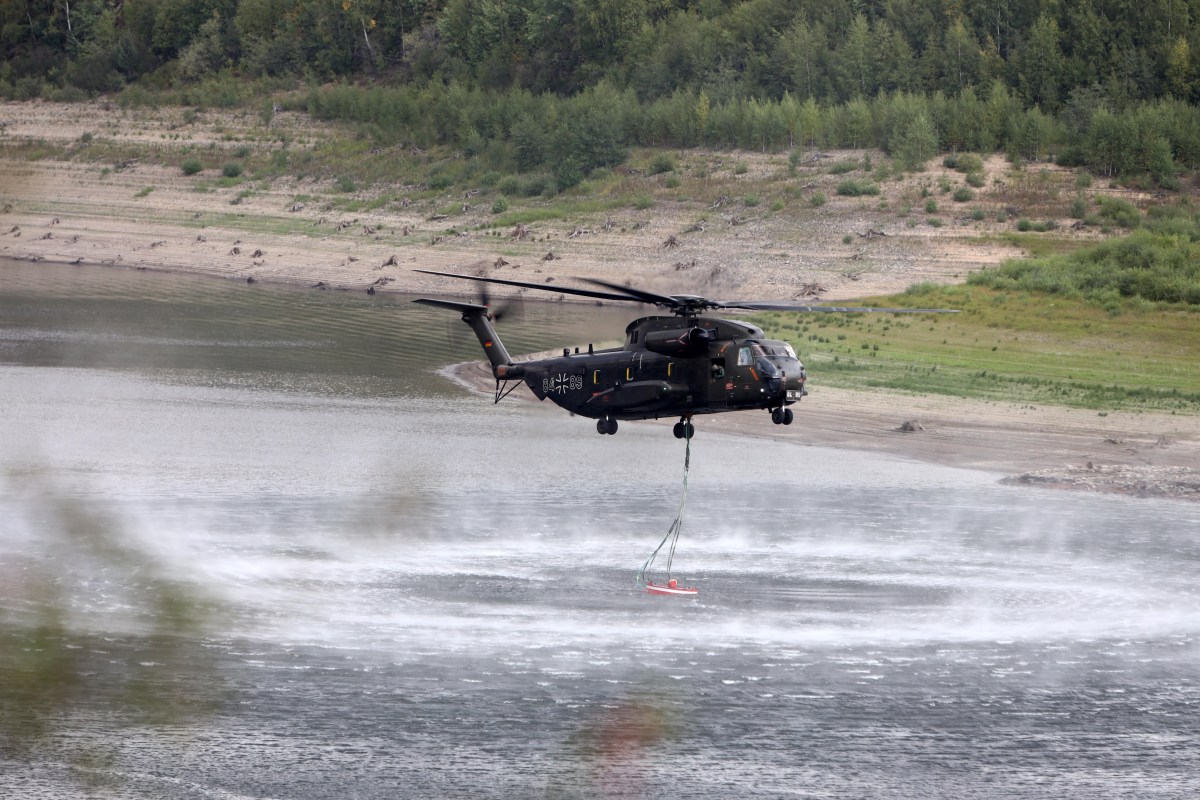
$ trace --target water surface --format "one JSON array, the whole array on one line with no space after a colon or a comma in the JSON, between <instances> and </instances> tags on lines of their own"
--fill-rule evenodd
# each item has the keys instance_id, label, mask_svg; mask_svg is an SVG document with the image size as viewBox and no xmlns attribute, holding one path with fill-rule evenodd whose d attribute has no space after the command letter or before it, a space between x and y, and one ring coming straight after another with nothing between
<instances>
[{"instance_id":1,"label":"water surface","mask_svg":"<svg viewBox=\"0 0 1200 800\"><path fill-rule=\"evenodd\" d=\"M449 382L438 369L476 354L471 338L447 339L455 315L380 296L274 288L127 271L0 263L0 622L9 633L37 623L52 605L62 617L86 682L31 753L1 753L0 794L17 797L325 798L460 797L1193 797L1200 788L1199 523L1194 505L999 487L994 476L867 454L698 432L686 522L675 565L702 593L693 601L639 594L632 576L672 521L679 499L683 450L666 425L628 423L612 438L546 404L492 403ZM616 338L630 313L550 303L501 331L514 353ZM155 580L179 587L197 606L165 649ZM172 698L178 713L136 714L147 696Z\"/></svg>"}]
</instances>

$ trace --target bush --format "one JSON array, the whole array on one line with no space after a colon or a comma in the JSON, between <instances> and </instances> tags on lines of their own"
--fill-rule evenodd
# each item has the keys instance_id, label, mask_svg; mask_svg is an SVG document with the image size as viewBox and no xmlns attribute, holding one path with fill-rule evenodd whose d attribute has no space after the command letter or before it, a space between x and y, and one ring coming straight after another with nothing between
<instances>
[{"instance_id":1,"label":"bush","mask_svg":"<svg viewBox=\"0 0 1200 800\"><path fill-rule=\"evenodd\" d=\"M1033 227L1032 223L1029 219L1025 218L1020 218L1017 223L1017 229L1022 232L1029 232Z\"/></svg>"},{"instance_id":2,"label":"bush","mask_svg":"<svg viewBox=\"0 0 1200 800\"><path fill-rule=\"evenodd\" d=\"M1139 227L1141 223L1141 215L1136 206L1128 201L1119 198L1101 197L1099 214L1102 218L1122 227L1131 229Z\"/></svg>"},{"instance_id":3,"label":"bush","mask_svg":"<svg viewBox=\"0 0 1200 800\"><path fill-rule=\"evenodd\" d=\"M504 195L513 196L520 193L520 180L514 175L506 175L498 180L496 185L498 190Z\"/></svg>"},{"instance_id":4,"label":"bush","mask_svg":"<svg viewBox=\"0 0 1200 800\"><path fill-rule=\"evenodd\" d=\"M184 175L191 176L200 172L203 168L201 162L197 159L186 159L181 165L181 169Z\"/></svg>"},{"instance_id":5,"label":"bush","mask_svg":"<svg viewBox=\"0 0 1200 800\"><path fill-rule=\"evenodd\" d=\"M959 153L946 156L943 161L944 166L962 173L982 172L983 167L982 159L977 155L970 153Z\"/></svg>"},{"instance_id":6,"label":"bush","mask_svg":"<svg viewBox=\"0 0 1200 800\"><path fill-rule=\"evenodd\" d=\"M1085 297L1089 302L1108 308L1123 298L1139 298L1147 301L1200 305L1200 221L1192 217L1172 223L1173 231L1139 230L1124 237L1111 239L1064 254L1008 262L1001 267L973 273L968 279L969 283L997 288L1035 291Z\"/></svg>"},{"instance_id":7,"label":"bush","mask_svg":"<svg viewBox=\"0 0 1200 800\"><path fill-rule=\"evenodd\" d=\"M985 175L981 172L971 172L966 175L965 180L967 184L975 188L981 188L985 185L986 181Z\"/></svg>"},{"instance_id":8,"label":"bush","mask_svg":"<svg viewBox=\"0 0 1200 800\"><path fill-rule=\"evenodd\" d=\"M826 195L821 192L816 192L810 197L809 202L812 207L818 208L824 205L827 201Z\"/></svg>"},{"instance_id":9,"label":"bush","mask_svg":"<svg viewBox=\"0 0 1200 800\"><path fill-rule=\"evenodd\" d=\"M527 197L532 197L544 194L548 191L555 192L558 185L556 177L552 174L546 173L541 173L528 176L521 182L519 193Z\"/></svg>"},{"instance_id":10,"label":"bush","mask_svg":"<svg viewBox=\"0 0 1200 800\"><path fill-rule=\"evenodd\" d=\"M1084 198L1080 197L1076 197L1072 202L1070 212L1070 216L1075 219L1083 219L1087 213L1087 204Z\"/></svg>"},{"instance_id":11,"label":"bush","mask_svg":"<svg viewBox=\"0 0 1200 800\"><path fill-rule=\"evenodd\" d=\"M879 186L870 182L855 180L847 180L838 185L837 190L837 195L848 196L879 195L880 191Z\"/></svg>"},{"instance_id":12,"label":"bush","mask_svg":"<svg viewBox=\"0 0 1200 800\"><path fill-rule=\"evenodd\" d=\"M659 154L654 159L650 168L650 174L655 175L667 172L673 172L676 168L676 164L673 158L668 154Z\"/></svg>"},{"instance_id":13,"label":"bush","mask_svg":"<svg viewBox=\"0 0 1200 800\"><path fill-rule=\"evenodd\" d=\"M925 212L928 214L933 214L938 212L939 208L937 201L931 198L926 201L925 207Z\"/></svg>"},{"instance_id":14,"label":"bush","mask_svg":"<svg viewBox=\"0 0 1200 800\"><path fill-rule=\"evenodd\" d=\"M354 180L349 176L341 176L336 182L336 190L343 193L351 193L356 191L357 187Z\"/></svg>"},{"instance_id":15,"label":"bush","mask_svg":"<svg viewBox=\"0 0 1200 800\"><path fill-rule=\"evenodd\" d=\"M953 200L956 202L968 202L974 199L974 192L969 187L960 187L953 192Z\"/></svg>"},{"instance_id":16,"label":"bush","mask_svg":"<svg viewBox=\"0 0 1200 800\"><path fill-rule=\"evenodd\" d=\"M494 214L501 214L507 212L509 209L509 203L505 197L501 196L494 201L491 208L491 212Z\"/></svg>"},{"instance_id":17,"label":"bush","mask_svg":"<svg viewBox=\"0 0 1200 800\"><path fill-rule=\"evenodd\" d=\"M836 175L841 175L860 169L860 162L852 160L845 160L834 164L829 169L829 174Z\"/></svg>"},{"instance_id":18,"label":"bush","mask_svg":"<svg viewBox=\"0 0 1200 800\"><path fill-rule=\"evenodd\" d=\"M235 178L241 175L242 171L241 165L235 162L229 162L222 166L222 176L229 178Z\"/></svg>"}]
</instances>

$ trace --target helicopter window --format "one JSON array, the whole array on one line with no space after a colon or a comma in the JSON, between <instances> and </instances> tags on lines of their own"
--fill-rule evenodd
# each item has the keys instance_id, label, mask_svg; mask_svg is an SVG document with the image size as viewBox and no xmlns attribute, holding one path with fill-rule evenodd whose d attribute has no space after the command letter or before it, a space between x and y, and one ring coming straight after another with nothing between
<instances>
[{"instance_id":1,"label":"helicopter window","mask_svg":"<svg viewBox=\"0 0 1200 800\"><path fill-rule=\"evenodd\" d=\"M725 378L725 372L724 359L721 358L711 359L711 372L712 378L716 379Z\"/></svg>"},{"instance_id":2,"label":"helicopter window","mask_svg":"<svg viewBox=\"0 0 1200 800\"><path fill-rule=\"evenodd\" d=\"M739 349L737 363L738 366L749 366L753 364L753 358L750 346L744 346Z\"/></svg>"}]
</instances>

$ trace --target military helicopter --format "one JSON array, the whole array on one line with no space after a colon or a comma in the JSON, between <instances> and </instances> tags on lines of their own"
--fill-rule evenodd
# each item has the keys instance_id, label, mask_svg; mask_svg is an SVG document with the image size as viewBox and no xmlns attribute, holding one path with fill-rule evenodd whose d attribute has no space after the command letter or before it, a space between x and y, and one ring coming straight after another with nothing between
<instances>
[{"instance_id":1,"label":"military helicopter","mask_svg":"<svg viewBox=\"0 0 1200 800\"><path fill-rule=\"evenodd\" d=\"M561 356L514 363L492 325L493 315L487 303L476 304L429 298L415 299L416 303L457 311L478 338L491 365L496 384L494 402L498 403L523 381L539 400L549 399L571 413L597 420L597 433L615 435L619 421L680 417L673 430L675 438L693 438L693 416L751 409L767 410L774 424L790 425L794 419L793 405L806 395L806 371L789 342L767 339L762 329L743 321L703 317L705 311L719 309L813 313L958 313L953 310L815 306L768 301L713 300L695 295L664 295L596 279L578 279L606 291L417 269L425 274L605 300L649 304L668 310L672 316L645 316L628 323L623 347L598 350L589 345L586 352L564 348Z\"/></svg>"}]
</instances>

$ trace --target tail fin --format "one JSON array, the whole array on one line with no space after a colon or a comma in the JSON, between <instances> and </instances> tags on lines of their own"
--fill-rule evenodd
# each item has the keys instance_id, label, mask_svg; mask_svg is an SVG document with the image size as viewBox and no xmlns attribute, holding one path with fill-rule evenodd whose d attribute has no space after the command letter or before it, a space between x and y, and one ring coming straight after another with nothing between
<instances>
[{"instance_id":1,"label":"tail fin","mask_svg":"<svg viewBox=\"0 0 1200 800\"><path fill-rule=\"evenodd\" d=\"M413 301L421 304L453 310L461 312L463 321L470 326L477 336L492 367L493 374L497 379L504 378L519 377L518 370L514 369L511 358L491 323L487 306L438 299L420 298Z\"/></svg>"}]
</instances>

